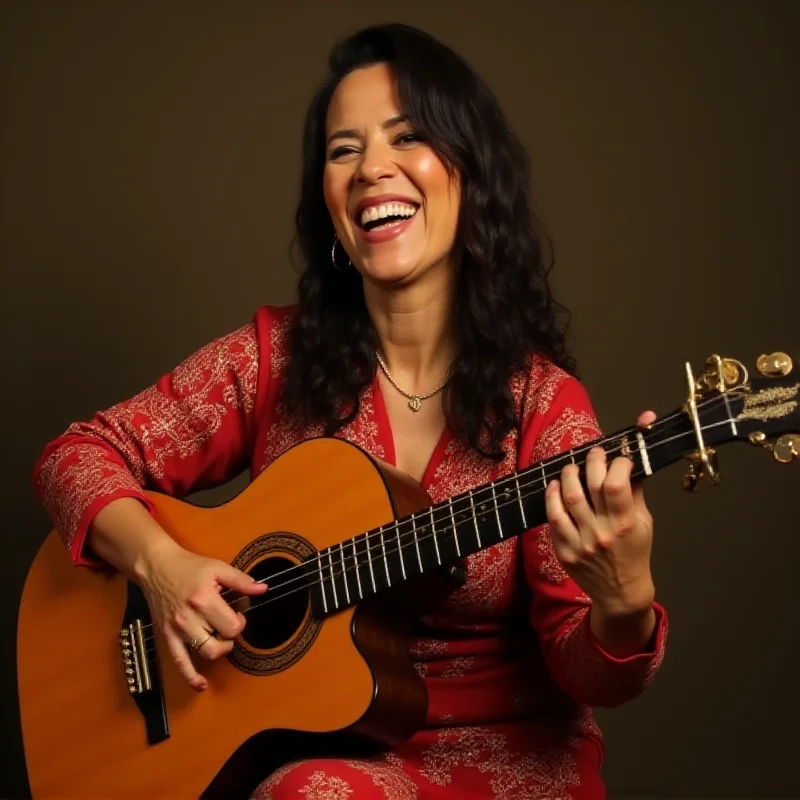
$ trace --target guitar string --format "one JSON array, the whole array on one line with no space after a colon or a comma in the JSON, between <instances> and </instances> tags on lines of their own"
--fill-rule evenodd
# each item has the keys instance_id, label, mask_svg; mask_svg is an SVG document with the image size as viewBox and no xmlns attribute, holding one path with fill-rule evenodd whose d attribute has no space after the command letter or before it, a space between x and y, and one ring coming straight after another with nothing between
<instances>
[{"instance_id":1,"label":"guitar string","mask_svg":"<svg viewBox=\"0 0 800 800\"><path fill-rule=\"evenodd\" d=\"M423 537L417 537L412 541L405 544L401 543L394 549L389 549L389 547L397 542L397 535L387 543L384 537L384 541L375 543L374 547L367 546L366 552L358 553L354 556L349 554L345 557L348 561L352 560L354 563L348 567L330 577L332 570L333 564L325 565L319 564L313 571L316 575L328 568L329 574L324 576L319 580L312 581L312 583L303 585L300 589L304 589L327 580L333 580L336 576L341 574L348 569L358 568L367 565L373 560L370 551L381 550L386 549L386 556L396 553L403 549L415 546L417 542L421 542L428 538L449 532L457 527L446 523L445 527L436 530L431 534L427 534ZM277 577L293 572L300 573L294 578L276 585L272 589L273 592L304 579L308 577L308 571L307 566L315 561L319 561L327 555L319 554L314 558L312 558L307 561L289 568L258 582L272 581ZM546 487L542 488L540 487L533 491L522 494L521 490L541 483L542 477L552 479L560 476L560 468L555 472L550 474L538 475L532 480L526 483L520 483L518 495L527 499L534 496L544 491ZM413 523L412 519L416 513L393 524L366 535L365 540L370 537L374 538L379 536L381 533L386 534L394 530L400 536L410 533L411 531L401 531L400 529L403 524ZM682 422L686 419L683 413L679 412L674 413L661 419L659 427L663 428L668 427L675 427L667 424L678 417ZM589 443L584 447L574 450L573 453L578 455L589 450L598 445L599 439L593 443ZM674 437L652 444L648 449L649 452L680 437ZM719 405L723 399L722 395L709 399L704 402L705 406L713 406L715 403ZM506 505L517 503L520 498L517 498L497 505L498 510ZM499 480L496 485L497 486L508 483L514 480L513 476ZM605 451L607 455L612 455L622 450L622 446ZM732 422L731 418L727 418L721 422L706 427L715 427L719 424L725 425ZM562 461L570 457L568 453L564 454L559 454L554 460ZM259 607L267 602L285 597L288 593L284 593L274 597L264 603L259 604ZM332 563L333 560L333 549L341 545L333 545L328 554ZM229 596L234 590L227 590L219 594L222 597ZM618 438L620 433L601 441L608 442ZM153 622L143 626L143 630L153 627ZM453 514L460 513L467 508L462 508L456 511L454 506ZM358 561L359 555L368 557L366 561ZM469 502L470 496L463 498L459 498L459 502L464 501ZM683 435L693 434L694 430L684 431ZM490 490L491 485L479 491L486 492ZM655 424L649 431L642 431L643 433L650 432L656 428ZM418 513L424 513L429 512L430 508ZM475 493L471 499L475 500ZM636 431L635 427L632 431ZM147 641L151 640L151 636Z\"/></svg>"},{"instance_id":2,"label":"guitar string","mask_svg":"<svg viewBox=\"0 0 800 800\"><path fill-rule=\"evenodd\" d=\"M543 472L546 478L552 479L559 476L566 463L559 464L556 471L549 474L543 471L547 463L540 462L540 470L535 463L525 469L501 478L487 485L466 492L463 497L459 497L433 505L445 507L448 517L451 506L454 516L471 508L471 501L480 503L487 499L484 495L491 495L492 490L508 488L509 484L516 484L521 472L538 473L529 482L519 482L520 490L541 482ZM414 524L416 517L429 513L431 506L371 531L363 533L325 549L326 553L319 553L298 565L294 565L256 582L261 583L270 581L289 573L298 571L306 573L305 567L333 555L333 551L338 548L342 550L346 544L349 548L359 536L363 536L365 542L397 533L401 536L410 532L398 530L404 525ZM592 448L617 441L620 437L638 432L649 434L659 428L663 433L675 426L669 424L676 419L684 423L686 418L683 412L677 411L654 422L651 428L641 430L634 427L616 433L608 437L602 437L572 450L563 452L547 460L551 462L565 462L574 463L570 459L588 452ZM368 545L363 555L383 548L383 543L379 541ZM606 450L606 456L621 452L625 445ZM235 593L235 590L227 589L219 594L223 598ZM722 398L717 397L708 399L705 403L711 405ZM627 446L633 450L639 449L635 443L629 442ZM324 569L326 565L318 564L315 570ZM345 559L355 559L354 555L346 555ZM648 450L655 446L651 445Z\"/></svg>"},{"instance_id":3,"label":"guitar string","mask_svg":"<svg viewBox=\"0 0 800 800\"><path fill-rule=\"evenodd\" d=\"M430 508L405 517L393 523L388 523L377 530L363 534L367 547L355 556L345 554L345 560L354 562L348 569L356 565L363 566L373 560L372 553L383 550L386 545L386 537L392 537L392 543L396 543L398 533L401 537L411 532L400 530L403 525L412 525L417 514L428 513ZM299 573L295 578L281 583L272 588L273 591L307 577L308 567L315 562L319 562L313 571L317 572L327 567L320 562L329 556L333 557L333 549L343 547L344 542L325 549L330 550L329 554L318 553L301 564L296 564L257 582L263 583L291 573ZM468 492L466 496L451 500L453 516L457 515L470 508L470 494L474 502L482 493L491 492L492 485L497 489L515 482L519 473L513 476L505 476L489 486ZM542 463L542 471L537 473L531 480L519 482L520 491L539 484L543 478L550 479L558 475L565 464L560 465L556 472L547 474ZM657 429L669 429L676 418L685 421L684 413L678 411L664 417L653 423L653 427L642 432L651 432ZM603 443L611 442L620 436L637 430L633 428L628 431L609 437L596 440L574 449L572 455L580 455ZM456 528L448 522L445 526L436 530L435 535L448 533ZM571 458L569 452L563 452L554 457L552 461L565 461ZM220 592L220 597L224 598L232 595L236 591L229 589ZM606 450L607 457L620 451L622 447ZM366 561L357 562L358 556L366 556ZM382 533L385 541L373 541L380 538ZM387 550L387 555L399 551ZM146 629L152 627L152 623L142 627ZM446 511L446 516L450 518L449 507ZM521 497L527 498L532 495L522 494ZM536 470L535 465L531 465L530 470ZM516 499L508 502L514 503L519 501ZM402 546L412 546L413 542ZM504 506L498 505L498 509Z\"/></svg>"},{"instance_id":4,"label":"guitar string","mask_svg":"<svg viewBox=\"0 0 800 800\"><path fill-rule=\"evenodd\" d=\"M458 507L459 504L470 505L470 500L474 501L495 489L502 489L517 481L521 472L532 472L536 470L536 463L511 475L500 478L488 485L468 491L465 496L451 499L450 504L455 515L467 509ZM633 427L608 437L603 437L573 449L571 453L566 450L549 460L555 462L563 462L589 451L594 447L609 443L626 434L633 434L637 429ZM420 514L427 513L428 508L385 525L374 531L358 534L364 536L364 541L394 534L399 527L413 522L413 518ZM294 565L257 582L272 581L285 574L299 570L312 563L327 558L327 554L318 553L300 565ZM683 412L675 412L654 422L651 428L643 430L642 433L650 433L658 428L662 429L675 419L685 420ZM528 483L523 482L519 483L521 489L539 482L541 478L539 473ZM336 548L352 542L357 536L326 549L332 551ZM376 550L383 546L379 541L367 547L367 551ZM622 447L606 450L607 456L620 452ZM219 595L225 597L235 593L235 590L227 589ZM566 464L562 464L557 468L559 473ZM446 500L441 505L448 505Z\"/></svg>"},{"instance_id":5,"label":"guitar string","mask_svg":"<svg viewBox=\"0 0 800 800\"><path fill-rule=\"evenodd\" d=\"M303 591L326 581L332 581L354 567L350 566L335 572L331 569L332 574L324 576L319 580L315 578L308 583L298 586L287 592L275 594L279 589L283 589L299 580L310 577L305 570L296 578L276 585L272 590L272 596L257 605L246 608L242 613L246 613L256 608L260 608L268 603L282 599L298 591ZM430 534L426 534L412 542L399 543L392 550L390 546L386 546L386 556L394 554L413 546L432 537L454 530L456 526L449 525ZM695 431L689 430L655 444L650 447L651 452L659 447L687 436L693 435ZM730 418L702 427L702 431L732 423ZM538 488L524 494L520 493L520 497L527 499L543 492L545 488ZM365 561L358 561L355 556L348 557L354 559L356 569L363 567L371 562L370 557ZM515 504L519 502L518 498L497 505L498 510L506 506ZM148 643L154 640L155 636L151 635L145 638L143 642ZM153 623L142 626L142 630L153 628ZM612 449L609 453L617 452ZM152 652L153 648L146 651ZM388 544L394 544L396 540ZM540 481L537 477L536 483ZM318 573L318 569L313 572ZM531 483L526 486L534 485Z\"/></svg>"},{"instance_id":6,"label":"guitar string","mask_svg":"<svg viewBox=\"0 0 800 800\"><path fill-rule=\"evenodd\" d=\"M454 515L459 514L471 507L471 501L484 502L493 491L507 489L510 483L516 485L521 472L537 473L529 482L519 482L520 489L529 487L540 482L542 473L547 478L557 477L566 464L558 463L556 472L548 474L544 471L545 463L541 462L539 471L536 464L510 475L500 478L488 485L468 491L463 497L452 498L448 505L447 501L433 505L443 507L447 516L451 506ZM369 532L359 534L365 543L372 539L389 536L398 533L402 536L411 532L399 530L403 525L414 525L416 517L428 514L431 506ZM607 437L598 439L548 459L551 462L565 462L592 449L618 440L626 434L634 434L638 429L634 427ZM358 537L356 536L325 549L326 553L319 553L301 564L291 566L257 582L261 583L270 581L289 573L299 571L306 573L305 567L326 558L332 558L334 550L338 548L341 552L346 544L349 548ZM654 422L652 427L641 431L645 435L659 428L663 433L675 427L669 423L677 419L684 423L686 419L683 412L677 411ZM383 548L383 541L368 545L363 555ZM625 445L606 450L606 456L620 452ZM234 590L227 589L219 596L224 597L234 594ZM722 398L716 397L704 401L710 405ZM345 555L346 560L357 558L352 555ZM317 564L316 570L323 568L327 565ZM630 447L636 448L636 444L628 443Z\"/></svg>"},{"instance_id":7,"label":"guitar string","mask_svg":"<svg viewBox=\"0 0 800 800\"><path fill-rule=\"evenodd\" d=\"M346 570L341 570L321 580L315 579L308 583L294 588L287 592L271 596L262 603L244 609L242 613L247 613L253 610L262 608L266 604L282 599L292 594L309 589L325 581L332 580L343 575ZM653 446L651 451L660 446L694 434L693 430L684 432ZM413 543L399 544L394 550L387 549L387 555L398 553L403 549L413 546ZM730 424L732 420L728 419L705 426L701 430L709 430L718 426ZM537 489L522 496L526 498L541 493L544 489ZM155 640L155 634L144 638L144 644L149 644ZM297 581L293 580L278 585L273 592ZM157 651L157 647L147 647L145 651L148 655ZM498 508L515 504L516 499L502 504L498 504ZM437 530L434 534L429 534L421 537L419 541L423 541L439 533ZM635 474L637 477L645 473L643 471ZM358 566L362 567L368 562L361 562ZM153 627L152 624L143 627L143 629ZM387 589L392 587L388 585ZM352 603L345 607L349 607Z\"/></svg>"},{"instance_id":8,"label":"guitar string","mask_svg":"<svg viewBox=\"0 0 800 800\"><path fill-rule=\"evenodd\" d=\"M333 573L332 577L324 576L319 580L316 579L317 570L315 570L315 579L308 583L276 596L267 599L258 605L245 609L244 613L269 603L283 598L298 591L308 589L314 586L334 579L344 574L351 567L340 570L339 572ZM417 541L421 542L438 535L442 531L437 530L432 533L426 534L413 542L401 543L392 551L387 550L387 555L400 552L400 550L414 547ZM694 430L689 430L670 438L651 448L651 451L657 449L657 447L679 439L686 436L694 435ZM521 496L526 500L536 495L544 492L546 488L538 488L526 493ZM273 592L294 583L298 579L291 579L274 587ZM507 506L517 504L518 500L514 499L503 503L498 503L496 507L498 510ZM721 422L710 424L702 429L707 430L717 426L729 424L731 420L726 420ZM368 562L366 561L357 562L357 567L364 567ZM448 532L456 527L454 525L444 529L444 532ZM644 472L639 472L638 475L644 474ZM302 577L308 577L308 575L303 575Z\"/></svg>"}]
</instances>

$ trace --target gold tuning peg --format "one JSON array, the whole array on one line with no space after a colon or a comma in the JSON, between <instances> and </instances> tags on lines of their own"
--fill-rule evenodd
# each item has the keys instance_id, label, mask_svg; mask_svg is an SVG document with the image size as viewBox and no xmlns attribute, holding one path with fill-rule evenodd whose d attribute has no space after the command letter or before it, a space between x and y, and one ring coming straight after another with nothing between
<instances>
[{"instance_id":1,"label":"gold tuning peg","mask_svg":"<svg viewBox=\"0 0 800 800\"><path fill-rule=\"evenodd\" d=\"M773 447L773 455L776 461L780 463L789 463L796 458L800 457L800 434L790 433L782 436L776 441Z\"/></svg>"},{"instance_id":2,"label":"gold tuning peg","mask_svg":"<svg viewBox=\"0 0 800 800\"><path fill-rule=\"evenodd\" d=\"M696 491L699 481L702 475L702 466L700 463L699 459L690 459L689 467L682 480L681 487L683 490L692 492Z\"/></svg>"},{"instance_id":3,"label":"gold tuning peg","mask_svg":"<svg viewBox=\"0 0 800 800\"><path fill-rule=\"evenodd\" d=\"M750 434L749 439L751 443L757 446L761 446L772 453L775 460L779 463L790 463L796 458L800 458L800 434L795 433L791 433L780 436L774 444L766 441L766 434L757 431Z\"/></svg>"},{"instance_id":4,"label":"gold tuning peg","mask_svg":"<svg viewBox=\"0 0 800 800\"><path fill-rule=\"evenodd\" d=\"M696 397L701 397L712 391L724 393L739 387L747 380L748 374L744 365L739 360L728 358L723 358L713 353L707 358L702 373L693 381L693 392ZM689 366L687 363L687 372L691 374Z\"/></svg>"},{"instance_id":5,"label":"gold tuning peg","mask_svg":"<svg viewBox=\"0 0 800 800\"><path fill-rule=\"evenodd\" d=\"M757 361L757 368L760 374L765 377L772 378L783 377L789 375L793 368L793 363L791 357L785 353L781 352L775 352L768 355L761 355Z\"/></svg>"},{"instance_id":6,"label":"gold tuning peg","mask_svg":"<svg viewBox=\"0 0 800 800\"><path fill-rule=\"evenodd\" d=\"M705 452L707 456L708 464L708 470L704 459L698 450L687 457L689 461L689 467L681 483L681 488L687 491L693 492L697 490L697 486L702 478L706 478L710 479L713 485L718 485L720 481L718 466L718 461L716 451L712 448L706 448Z\"/></svg>"}]
</instances>

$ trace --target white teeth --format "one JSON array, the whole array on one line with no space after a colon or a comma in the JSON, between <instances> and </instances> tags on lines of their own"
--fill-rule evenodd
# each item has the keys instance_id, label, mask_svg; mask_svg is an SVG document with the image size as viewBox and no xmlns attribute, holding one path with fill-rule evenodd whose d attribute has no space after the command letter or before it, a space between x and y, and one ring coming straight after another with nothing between
<instances>
[{"instance_id":1,"label":"white teeth","mask_svg":"<svg viewBox=\"0 0 800 800\"><path fill-rule=\"evenodd\" d=\"M417 209L415 206L404 203L393 202L367 208L362 213L360 223L364 225L369 222L391 216L411 217L415 214Z\"/></svg>"}]
</instances>

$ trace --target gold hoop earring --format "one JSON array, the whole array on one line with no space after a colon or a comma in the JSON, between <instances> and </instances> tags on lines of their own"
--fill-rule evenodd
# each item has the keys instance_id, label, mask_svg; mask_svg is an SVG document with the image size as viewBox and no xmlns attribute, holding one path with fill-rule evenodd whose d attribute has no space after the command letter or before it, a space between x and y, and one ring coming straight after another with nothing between
<instances>
[{"instance_id":1,"label":"gold hoop earring","mask_svg":"<svg viewBox=\"0 0 800 800\"><path fill-rule=\"evenodd\" d=\"M336 244L340 242L338 235L335 234L333 243L331 251L331 260L333 264L334 268L341 272L344 272L344 269L340 268L337 264L335 258L335 250ZM352 262L348 257L348 267L352 268Z\"/></svg>"}]
</instances>

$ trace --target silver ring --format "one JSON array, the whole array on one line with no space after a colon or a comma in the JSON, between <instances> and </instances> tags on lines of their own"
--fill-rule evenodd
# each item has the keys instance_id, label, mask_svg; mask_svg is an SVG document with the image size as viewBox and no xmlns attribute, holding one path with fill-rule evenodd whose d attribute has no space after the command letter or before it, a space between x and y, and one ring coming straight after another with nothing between
<instances>
[{"instance_id":1,"label":"silver ring","mask_svg":"<svg viewBox=\"0 0 800 800\"><path fill-rule=\"evenodd\" d=\"M196 637L192 638L189 644L191 650L196 652L200 650L204 644L208 642L214 635L213 630L206 638L201 641Z\"/></svg>"}]
</instances>

